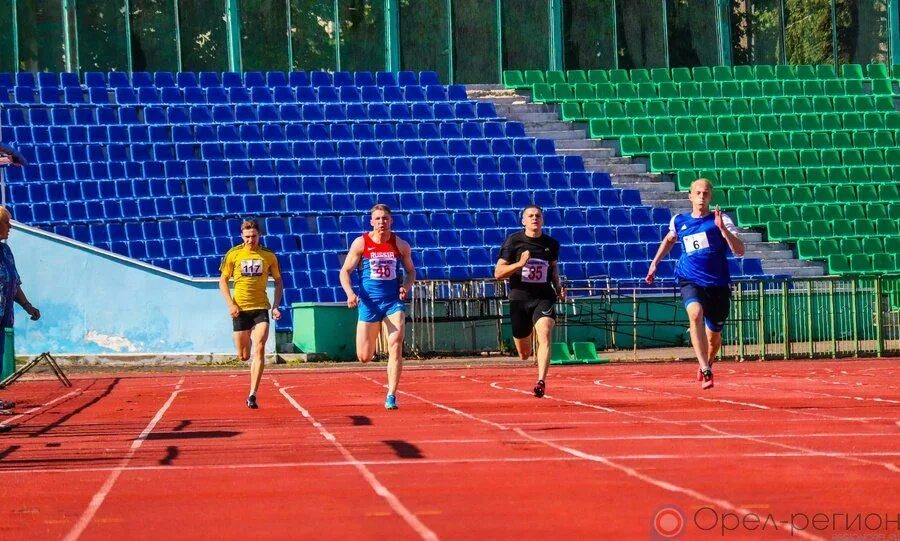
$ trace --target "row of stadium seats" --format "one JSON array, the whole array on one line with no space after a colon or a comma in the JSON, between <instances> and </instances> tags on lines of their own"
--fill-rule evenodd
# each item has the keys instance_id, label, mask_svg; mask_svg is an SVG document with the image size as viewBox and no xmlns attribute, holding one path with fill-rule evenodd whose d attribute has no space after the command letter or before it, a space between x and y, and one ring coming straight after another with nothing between
<instances>
[{"instance_id":1,"label":"row of stadium seats","mask_svg":"<svg viewBox=\"0 0 900 541\"><path fill-rule=\"evenodd\" d=\"M508 88L528 88L541 83L555 84L598 83L610 82L615 84L653 82L657 83L672 82L679 83L692 82L774 80L793 80L808 81L837 79L838 75L833 65L763 65L752 66L747 65L733 66L699 66L692 68L681 67L675 68L632 69L552 71L530 70L508 70L503 73L504 85ZM892 70L888 71L888 66L876 63L867 65L864 70L860 64L845 64L841 66L841 78L849 80L878 79L900 78L900 65L894 65Z\"/></svg>"},{"instance_id":2,"label":"row of stadium seats","mask_svg":"<svg viewBox=\"0 0 900 541\"><path fill-rule=\"evenodd\" d=\"M869 113L876 112L895 113L894 96L864 96L852 96L836 97L754 98L749 100L744 98L728 99L715 98L628 101L617 100L563 103L560 110L564 121L589 121L593 119L640 118L659 119L709 117L732 117L773 115L799 115L811 113Z\"/></svg>"},{"instance_id":3,"label":"row of stadium seats","mask_svg":"<svg viewBox=\"0 0 900 541\"><path fill-rule=\"evenodd\" d=\"M187 107L121 107L81 108L59 107L25 109L17 107L8 108L4 116L7 124L15 127L20 126L127 125L136 124L159 125L190 125L205 124L327 122L366 121L424 122L481 119L498 119L494 104L468 102L444 103L393 103L353 104L349 105L333 104L323 106L318 104L293 104L261 106L249 105L242 106L218 105L214 106L198 105Z\"/></svg>"},{"instance_id":4,"label":"row of stadium seats","mask_svg":"<svg viewBox=\"0 0 900 541\"><path fill-rule=\"evenodd\" d=\"M709 134L682 134L635 136L625 136L621 138L620 152L626 156L660 152L746 150L800 150L815 149L819 150L840 149L896 148L899 131L889 130L842 130L831 132L785 132Z\"/></svg>"},{"instance_id":5,"label":"row of stadium seats","mask_svg":"<svg viewBox=\"0 0 900 541\"><path fill-rule=\"evenodd\" d=\"M747 227L753 227L775 222L789 222L802 221L810 223L821 220L829 221L844 220L888 220L900 222L900 203L872 203L864 204L856 203L844 204L837 201L819 204L807 200L800 202L781 201L775 204L758 206L743 206L737 209L737 221Z\"/></svg>"},{"instance_id":6,"label":"row of stadium seats","mask_svg":"<svg viewBox=\"0 0 900 541\"><path fill-rule=\"evenodd\" d=\"M441 85L438 75L432 71L415 72L409 71L372 73L365 71L356 72L294 71L287 73L279 71L260 72L254 71L241 73L235 72L156 72L152 74L147 72L85 72L83 82L76 73L66 72L57 73L49 72L35 73L24 71L13 74L0 71L0 86L42 88L54 87L67 88L83 86L87 88L141 88L154 87L161 88L172 87L185 88L196 87L207 88L220 86L225 88L244 87L248 88L289 86L294 87L314 87L417 86L430 86Z\"/></svg>"},{"instance_id":7,"label":"row of stadium seats","mask_svg":"<svg viewBox=\"0 0 900 541\"><path fill-rule=\"evenodd\" d=\"M28 106L50 106L59 104L103 106L113 104L124 106L138 105L231 104L285 104L289 103L320 104L335 104L413 102L434 102L461 101L466 99L465 89L462 85L440 86L416 86L316 87L301 87L279 86L273 88L261 87L250 88L238 87L229 88L217 87L206 88L192 87L185 88L169 87L158 89L154 87L116 89L69 87L62 89L54 87L33 88L18 86L11 91L0 85L0 103L12 103Z\"/></svg>"},{"instance_id":8,"label":"row of stadium seats","mask_svg":"<svg viewBox=\"0 0 900 541\"><path fill-rule=\"evenodd\" d=\"M533 87L533 100L537 103L601 103L611 101L702 99L723 99L728 100L769 98L791 99L798 97L850 98L868 95L870 90L877 97L888 97L895 94L893 81L884 79L873 81L868 87L861 81L832 80L828 81L750 81L746 82L664 83L622 83L615 85L608 83L594 84L590 83L566 84L538 84Z\"/></svg>"},{"instance_id":9,"label":"row of stadium seats","mask_svg":"<svg viewBox=\"0 0 900 541\"><path fill-rule=\"evenodd\" d=\"M217 125L180 125L176 126L158 125L61 126L55 127L25 125L13 128L14 139L24 144L76 143L114 143L183 142L191 143L218 142L343 141L396 140L513 139L527 138L522 123L507 121L420 122L416 123L404 122L393 123L377 121L369 123L240 123Z\"/></svg>"}]
</instances>

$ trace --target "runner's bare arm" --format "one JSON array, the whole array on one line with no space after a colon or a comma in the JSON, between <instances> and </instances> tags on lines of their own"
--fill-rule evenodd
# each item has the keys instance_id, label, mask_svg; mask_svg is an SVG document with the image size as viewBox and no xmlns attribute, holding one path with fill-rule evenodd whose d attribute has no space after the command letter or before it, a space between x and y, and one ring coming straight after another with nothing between
<instances>
[{"instance_id":1,"label":"runner's bare arm","mask_svg":"<svg viewBox=\"0 0 900 541\"><path fill-rule=\"evenodd\" d=\"M521 255L518 261L514 263L510 263L503 259L499 259L496 265L494 275L495 279L502 280L507 278L515 273L525 267L530 256L530 251L526 250Z\"/></svg>"},{"instance_id":2,"label":"runner's bare arm","mask_svg":"<svg viewBox=\"0 0 900 541\"><path fill-rule=\"evenodd\" d=\"M351 273L359 263L363 253L364 247L364 241L362 237L358 237L353 242L350 247L348 254L340 271L340 283L347 297L348 307L354 307L358 304L358 299L352 287Z\"/></svg>"},{"instance_id":3,"label":"runner's bare arm","mask_svg":"<svg viewBox=\"0 0 900 541\"><path fill-rule=\"evenodd\" d=\"M644 280L649 284L654 281L658 263L671 251L677 241L677 237L674 233L669 232L661 243L656 254L649 267L648 273Z\"/></svg>"},{"instance_id":4,"label":"runner's bare arm","mask_svg":"<svg viewBox=\"0 0 900 541\"><path fill-rule=\"evenodd\" d=\"M405 300L408 296L409 291L416 279L416 271L414 263L411 256L411 247L408 242L398 238L398 247L401 252L402 262L405 272L405 278L403 283L400 288L400 298Z\"/></svg>"}]
</instances>

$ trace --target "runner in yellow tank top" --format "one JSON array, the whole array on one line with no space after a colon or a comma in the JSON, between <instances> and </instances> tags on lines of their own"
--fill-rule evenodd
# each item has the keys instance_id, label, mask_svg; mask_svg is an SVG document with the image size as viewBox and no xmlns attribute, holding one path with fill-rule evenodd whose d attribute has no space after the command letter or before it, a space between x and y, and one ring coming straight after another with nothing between
<instances>
[{"instance_id":1,"label":"runner in yellow tank top","mask_svg":"<svg viewBox=\"0 0 900 541\"><path fill-rule=\"evenodd\" d=\"M271 310L272 318L277 320L281 317L280 306L283 290L283 285L279 264L274 252L261 246L258 226L255 221L247 220L242 223L241 235L244 243L227 251L220 268L220 292L227 302L233 322L233 334L238 354L243 361L249 360L252 354L250 393L247 399L247 407L257 409L256 395L264 368L264 349L269 329L269 300L266 293L267 281L270 275L275 281L274 303ZM234 280L234 295L230 290L228 282Z\"/></svg>"}]
</instances>

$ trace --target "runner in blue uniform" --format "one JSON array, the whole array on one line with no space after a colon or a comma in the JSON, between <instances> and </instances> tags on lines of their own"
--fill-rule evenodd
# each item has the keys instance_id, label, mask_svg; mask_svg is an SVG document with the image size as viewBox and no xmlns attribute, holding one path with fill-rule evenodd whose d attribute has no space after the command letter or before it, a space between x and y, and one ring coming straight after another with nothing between
<instances>
[{"instance_id":1,"label":"runner in blue uniform","mask_svg":"<svg viewBox=\"0 0 900 541\"><path fill-rule=\"evenodd\" d=\"M364 234L353 241L340 273L340 282L347 296L347 307L358 308L359 316L356 339L357 357L364 364L373 358L382 323L386 324L388 335L388 389L385 405L385 409L397 409L396 392L402 368L403 343L405 334L405 301L415 280L416 272L411 256L411 246L391 232L392 219L390 207L379 203L371 209L371 224L374 230ZM357 267L360 273L360 286L358 295L352 287L351 274ZM398 262L402 264L406 274L401 284L397 271Z\"/></svg>"},{"instance_id":2,"label":"runner in blue uniform","mask_svg":"<svg viewBox=\"0 0 900 541\"><path fill-rule=\"evenodd\" d=\"M713 388L712 362L721 345L721 332L730 309L730 277L727 259L729 250L738 257L743 256L745 249L734 222L716 206L712 211L709 206L713 191L711 183L705 179L698 179L691 184L689 196L693 210L673 216L668 231L651 263L645 281L650 284L654 281L658 263L669 253L676 242L682 242L682 254L676 265L675 272L689 319L691 340L699 364L698 377L702 389ZM706 330L704 335L703 326L704 321Z\"/></svg>"}]
</instances>

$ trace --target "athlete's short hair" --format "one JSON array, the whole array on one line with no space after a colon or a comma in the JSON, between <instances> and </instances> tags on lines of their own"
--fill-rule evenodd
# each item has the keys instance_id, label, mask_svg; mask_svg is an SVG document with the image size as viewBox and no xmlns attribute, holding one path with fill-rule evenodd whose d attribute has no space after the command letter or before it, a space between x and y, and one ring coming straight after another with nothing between
<instances>
[{"instance_id":1,"label":"athlete's short hair","mask_svg":"<svg viewBox=\"0 0 900 541\"><path fill-rule=\"evenodd\" d=\"M11 218L11 214L8 209L4 206L0 206L0 220L10 220Z\"/></svg>"},{"instance_id":2,"label":"athlete's short hair","mask_svg":"<svg viewBox=\"0 0 900 541\"><path fill-rule=\"evenodd\" d=\"M370 211L370 214L374 214L373 213L380 210L385 212L390 215L392 215L392 212L389 206L385 204L378 203L373 206Z\"/></svg>"},{"instance_id":3,"label":"athlete's short hair","mask_svg":"<svg viewBox=\"0 0 900 541\"><path fill-rule=\"evenodd\" d=\"M535 204L532 204L527 206L522 210L521 214L521 218L525 218L525 213L530 209L537 209L543 216L543 209L539 206Z\"/></svg>"},{"instance_id":4,"label":"athlete's short hair","mask_svg":"<svg viewBox=\"0 0 900 541\"><path fill-rule=\"evenodd\" d=\"M692 191L695 184L699 182L701 182L705 183L710 190L711 191L714 189L713 184L707 179L702 177L697 179L691 183L690 190Z\"/></svg>"},{"instance_id":5,"label":"athlete's short hair","mask_svg":"<svg viewBox=\"0 0 900 541\"><path fill-rule=\"evenodd\" d=\"M241 231L252 229L257 231L259 234L259 226L255 220L248 219L243 221L241 227Z\"/></svg>"}]
</instances>

